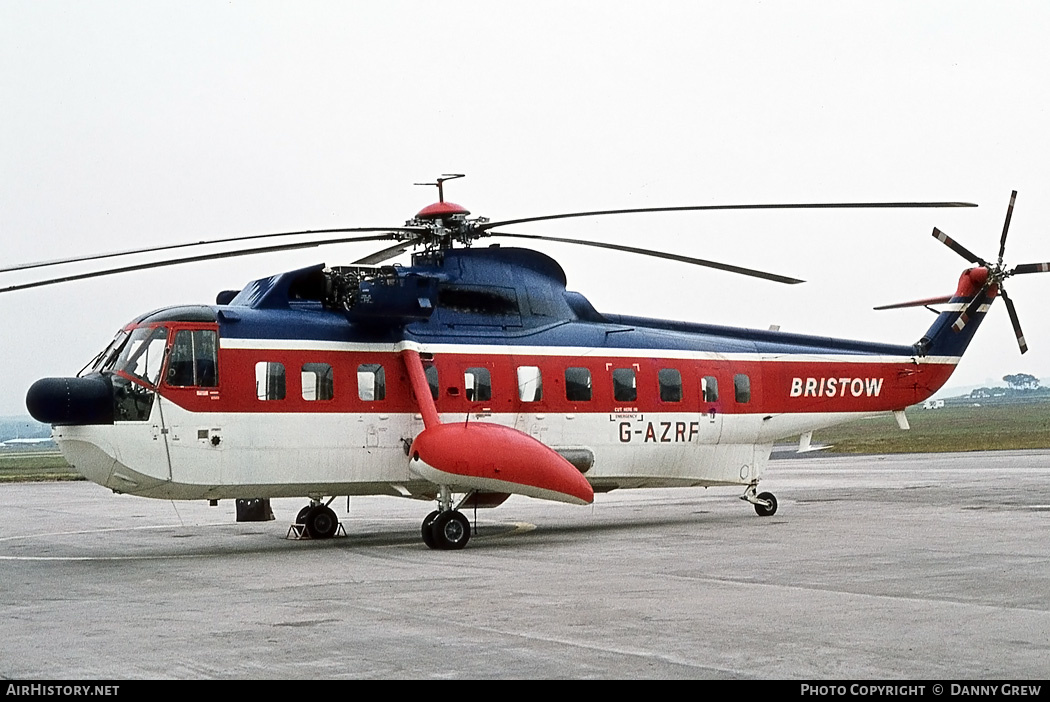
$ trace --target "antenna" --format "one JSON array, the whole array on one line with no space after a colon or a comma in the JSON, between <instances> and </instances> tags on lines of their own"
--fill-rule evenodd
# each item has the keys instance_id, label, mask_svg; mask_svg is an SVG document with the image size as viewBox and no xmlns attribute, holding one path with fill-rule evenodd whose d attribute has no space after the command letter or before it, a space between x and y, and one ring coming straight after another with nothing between
<instances>
[{"instance_id":1,"label":"antenna","mask_svg":"<svg viewBox=\"0 0 1050 702\"><path fill-rule=\"evenodd\" d=\"M437 186L439 193L439 202L444 202L443 187L443 183L446 181L465 177L465 174L442 174L434 183L414 183L414 185L431 186Z\"/></svg>"}]
</instances>

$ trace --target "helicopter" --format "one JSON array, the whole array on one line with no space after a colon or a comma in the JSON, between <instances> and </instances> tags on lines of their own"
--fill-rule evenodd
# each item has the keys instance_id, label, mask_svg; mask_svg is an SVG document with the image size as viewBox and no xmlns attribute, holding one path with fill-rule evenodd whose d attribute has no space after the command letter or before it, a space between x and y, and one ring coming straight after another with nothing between
<instances>
[{"instance_id":1,"label":"helicopter","mask_svg":"<svg viewBox=\"0 0 1050 702\"><path fill-rule=\"evenodd\" d=\"M799 436L801 448L814 431L862 416L892 411L905 429L904 408L927 399L948 380L996 296L1004 299L1022 354L1027 350L1015 307L1003 284L1014 275L1050 271L1050 262L1005 267L1003 258L1016 192L1012 194L996 260L987 262L936 228L932 235L973 265L962 273L953 295L884 307L944 306L920 340L908 346L598 312L582 294L568 290L565 272L555 259L529 248L473 245L488 237L578 244L673 260L784 284L804 282L789 276L639 247L507 231L506 227L538 221L649 212L766 209L974 207L966 202L804 203L659 207L577 212L493 221L444 199L444 184L464 174L444 174L434 182L440 198L400 226L287 232L212 240L239 247L220 254L174 253L197 244L181 244L11 266L0 273L117 258L117 265L0 288L4 292L160 266L349 242L392 240L393 244L345 266L314 265L269 276L217 294L215 304L187 304L147 312L130 321L75 377L49 377L32 384L25 402L34 419L53 425L53 437L68 462L87 478L118 493L173 500L307 498L294 526L308 538L331 539L341 526L330 504L339 496L386 495L436 503L419 527L422 541L433 550L462 549L472 536L469 507L496 507L513 494L579 505L592 503L597 494L619 489L736 486L760 517L777 513L777 497L757 490L776 441ZM119 264L120 256L166 250L168 258L145 264ZM385 263L414 249L408 266Z\"/></svg>"}]
</instances>

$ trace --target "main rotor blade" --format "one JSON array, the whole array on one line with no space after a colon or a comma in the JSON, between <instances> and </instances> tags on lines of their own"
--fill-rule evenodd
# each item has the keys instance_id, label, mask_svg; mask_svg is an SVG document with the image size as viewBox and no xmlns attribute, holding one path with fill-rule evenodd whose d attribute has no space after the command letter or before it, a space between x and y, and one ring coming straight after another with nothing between
<instances>
[{"instance_id":1,"label":"main rotor blade","mask_svg":"<svg viewBox=\"0 0 1050 702\"><path fill-rule=\"evenodd\" d=\"M519 234L500 232L489 232L484 236L493 236L547 241L574 244L627 252L692 264L787 284L798 284L806 281L747 268L669 253L621 245L583 240L536 235Z\"/></svg>"},{"instance_id":2,"label":"main rotor blade","mask_svg":"<svg viewBox=\"0 0 1050 702\"><path fill-rule=\"evenodd\" d=\"M299 249L313 248L325 245L389 239L393 234L359 237L349 237L272 245L270 246L211 253L130 265L52 278L0 288L0 294L61 283L182 264L206 261Z\"/></svg>"},{"instance_id":3,"label":"main rotor blade","mask_svg":"<svg viewBox=\"0 0 1050 702\"><path fill-rule=\"evenodd\" d=\"M998 257L999 266L1002 264L1008 231L1017 194L1016 190L1012 191L1001 239Z\"/></svg>"},{"instance_id":4,"label":"main rotor blade","mask_svg":"<svg viewBox=\"0 0 1050 702\"><path fill-rule=\"evenodd\" d=\"M874 307L873 310L884 310L905 308L922 306L923 307L950 302L953 296L949 295L901 303L896 303Z\"/></svg>"},{"instance_id":5,"label":"main rotor blade","mask_svg":"<svg viewBox=\"0 0 1050 702\"><path fill-rule=\"evenodd\" d=\"M811 209L922 208L977 207L975 203L959 202L870 202L866 203L794 203L772 204L717 205L634 208L556 214L490 222L479 225L477 230L486 231L496 227L530 222L583 217L636 213L729 210Z\"/></svg>"},{"instance_id":6,"label":"main rotor blade","mask_svg":"<svg viewBox=\"0 0 1050 702\"><path fill-rule=\"evenodd\" d=\"M239 236L142 248L33 262L0 268L0 273L54 266L58 265L112 258L130 255L168 251L199 246L304 235L358 232L422 232L427 230L420 227L365 227L361 228L340 228L316 230L308 230Z\"/></svg>"},{"instance_id":7,"label":"main rotor blade","mask_svg":"<svg viewBox=\"0 0 1050 702\"><path fill-rule=\"evenodd\" d=\"M417 239L401 241L394 245L383 249L353 262L352 265L377 265L391 258L393 258L403 253L418 243Z\"/></svg>"},{"instance_id":8,"label":"main rotor blade","mask_svg":"<svg viewBox=\"0 0 1050 702\"><path fill-rule=\"evenodd\" d=\"M989 264L980 257L970 251L940 230L935 227L933 231L932 236L936 238L958 254L972 263L976 263L983 266L989 266Z\"/></svg>"},{"instance_id":9,"label":"main rotor blade","mask_svg":"<svg viewBox=\"0 0 1050 702\"><path fill-rule=\"evenodd\" d=\"M1000 286L1000 293L1004 300L1017 341L1021 352L1022 356L1028 349L1023 333L1020 326L1019 319L1013 301L1006 293L1005 289Z\"/></svg>"}]
</instances>

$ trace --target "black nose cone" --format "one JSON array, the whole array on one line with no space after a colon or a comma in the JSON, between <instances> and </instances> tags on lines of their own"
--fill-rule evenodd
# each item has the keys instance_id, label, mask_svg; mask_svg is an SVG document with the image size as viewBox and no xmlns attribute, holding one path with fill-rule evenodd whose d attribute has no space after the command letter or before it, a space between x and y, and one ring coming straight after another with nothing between
<instances>
[{"instance_id":1,"label":"black nose cone","mask_svg":"<svg viewBox=\"0 0 1050 702\"><path fill-rule=\"evenodd\" d=\"M29 412L37 421L54 425L84 425L113 424L113 408L112 389L109 379L99 374L94 374L85 377L69 378L45 378L34 383L27 392L26 405Z\"/></svg>"}]
</instances>

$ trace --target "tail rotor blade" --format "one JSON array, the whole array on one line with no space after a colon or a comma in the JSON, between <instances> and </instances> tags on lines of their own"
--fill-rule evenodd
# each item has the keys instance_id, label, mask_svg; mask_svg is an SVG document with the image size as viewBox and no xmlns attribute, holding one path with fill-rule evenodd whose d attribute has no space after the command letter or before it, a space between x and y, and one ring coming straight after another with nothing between
<instances>
[{"instance_id":1,"label":"tail rotor blade","mask_svg":"<svg viewBox=\"0 0 1050 702\"><path fill-rule=\"evenodd\" d=\"M1043 272L1050 272L1050 262L1043 263L1020 264L1010 271L1010 275Z\"/></svg>"},{"instance_id":2,"label":"tail rotor blade","mask_svg":"<svg viewBox=\"0 0 1050 702\"><path fill-rule=\"evenodd\" d=\"M1012 299L1007 296L1005 289L1001 289L1001 294L1004 300L1010 319L1020 350L1020 354L1024 354L1028 349L1023 333L1021 329L1018 316Z\"/></svg>"},{"instance_id":3,"label":"tail rotor blade","mask_svg":"<svg viewBox=\"0 0 1050 702\"><path fill-rule=\"evenodd\" d=\"M940 241L950 248L958 254L972 263L976 263L983 266L990 265L980 257L970 251L953 239L937 228L934 228L932 236Z\"/></svg>"},{"instance_id":4,"label":"tail rotor blade","mask_svg":"<svg viewBox=\"0 0 1050 702\"><path fill-rule=\"evenodd\" d=\"M984 296L991 283L990 279L977 293L972 299L953 324L952 327L955 332L961 332L973 316L977 314L984 301Z\"/></svg>"},{"instance_id":5,"label":"tail rotor blade","mask_svg":"<svg viewBox=\"0 0 1050 702\"><path fill-rule=\"evenodd\" d=\"M1001 239L998 257L999 266L1002 264L1005 248L1008 231L1017 194L1016 190L1012 191Z\"/></svg>"}]
</instances>

